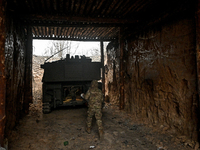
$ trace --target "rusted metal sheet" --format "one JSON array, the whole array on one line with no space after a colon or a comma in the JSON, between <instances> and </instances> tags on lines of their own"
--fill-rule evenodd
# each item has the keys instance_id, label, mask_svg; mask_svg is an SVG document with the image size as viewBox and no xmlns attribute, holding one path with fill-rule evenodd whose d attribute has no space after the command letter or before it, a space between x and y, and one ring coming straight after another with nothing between
<instances>
[{"instance_id":1,"label":"rusted metal sheet","mask_svg":"<svg viewBox=\"0 0 200 150\"><path fill-rule=\"evenodd\" d=\"M5 1L0 1L0 9L1 7L0 14L0 144L3 145L4 137L5 119L5 96L6 88L5 71L5 36L6 38L5 29L5 15L3 10L5 9Z\"/></svg>"}]
</instances>

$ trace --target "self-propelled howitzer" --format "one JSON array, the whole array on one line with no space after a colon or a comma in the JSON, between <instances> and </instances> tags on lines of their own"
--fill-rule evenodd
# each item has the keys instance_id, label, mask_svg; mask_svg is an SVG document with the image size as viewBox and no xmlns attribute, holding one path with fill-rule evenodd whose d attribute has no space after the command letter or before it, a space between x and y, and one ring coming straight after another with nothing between
<instances>
[{"instance_id":1,"label":"self-propelled howitzer","mask_svg":"<svg viewBox=\"0 0 200 150\"><path fill-rule=\"evenodd\" d=\"M101 63L99 62L92 62L91 58L90 58L83 56L82 55L79 59L79 56L75 56L75 58L71 57L67 54L65 59L52 62L46 62L40 67L44 69L43 80L42 78L43 86L43 113L47 113L51 112L52 109L61 106L69 106L82 105L86 102L85 101L83 97L84 93L86 93L89 87L92 80L100 80L101 78Z\"/></svg>"}]
</instances>

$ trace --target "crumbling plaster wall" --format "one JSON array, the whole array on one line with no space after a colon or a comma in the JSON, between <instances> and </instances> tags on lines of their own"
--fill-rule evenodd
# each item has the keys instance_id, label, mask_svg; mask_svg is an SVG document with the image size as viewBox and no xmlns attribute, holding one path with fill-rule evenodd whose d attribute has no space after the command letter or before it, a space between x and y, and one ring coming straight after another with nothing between
<instances>
[{"instance_id":1,"label":"crumbling plaster wall","mask_svg":"<svg viewBox=\"0 0 200 150\"><path fill-rule=\"evenodd\" d=\"M125 110L131 114L138 121L145 124L161 126L180 134L185 135L197 141L198 131L198 120L197 116L199 109L198 105L197 92L196 56L195 43L195 23L194 19L182 19L163 25L157 26L148 30L139 33L132 38L125 38L125 42L123 50L124 91ZM119 72L120 60L119 62L120 50L118 42L112 42L107 46L108 56L106 79L106 89L111 102L119 104L119 87L120 85Z\"/></svg>"},{"instance_id":2,"label":"crumbling plaster wall","mask_svg":"<svg viewBox=\"0 0 200 150\"><path fill-rule=\"evenodd\" d=\"M12 15L7 14L6 17L6 31L5 52L5 63L6 85L6 127L5 132L6 130L6 136L8 135L10 130L13 129L16 124L22 116L23 112L24 95L25 91L24 89L25 79L25 52L26 48L25 41L26 43L24 31L19 21Z\"/></svg>"}]
</instances>

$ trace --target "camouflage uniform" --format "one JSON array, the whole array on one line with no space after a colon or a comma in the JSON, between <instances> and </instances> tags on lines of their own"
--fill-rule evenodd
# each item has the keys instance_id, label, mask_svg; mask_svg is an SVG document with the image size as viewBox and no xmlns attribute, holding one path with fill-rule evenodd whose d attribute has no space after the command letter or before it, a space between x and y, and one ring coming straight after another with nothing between
<instances>
[{"instance_id":1,"label":"camouflage uniform","mask_svg":"<svg viewBox=\"0 0 200 150\"><path fill-rule=\"evenodd\" d=\"M76 101L76 93L78 89L76 87L72 86L70 92L71 93L69 93L72 98L72 101Z\"/></svg>"},{"instance_id":2,"label":"camouflage uniform","mask_svg":"<svg viewBox=\"0 0 200 150\"><path fill-rule=\"evenodd\" d=\"M91 84L91 86L87 92L85 96L85 100L86 98L88 101L88 111L87 124L87 128L89 128L89 130L90 130L92 122L92 119L95 114L96 122L98 126L99 131L103 131L102 120L101 121L102 115L102 111L101 113L103 99L103 95L101 90L99 89L98 88L98 82L95 80L93 80Z\"/></svg>"}]
</instances>

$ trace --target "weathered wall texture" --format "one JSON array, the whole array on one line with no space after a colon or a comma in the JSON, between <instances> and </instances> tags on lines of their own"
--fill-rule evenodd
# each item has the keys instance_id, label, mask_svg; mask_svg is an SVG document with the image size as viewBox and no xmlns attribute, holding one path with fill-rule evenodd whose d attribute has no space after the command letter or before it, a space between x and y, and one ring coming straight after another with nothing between
<instances>
[{"instance_id":1,"label":"weathered wall texture","mask_svg":"<svg viewBox=\"0 0 200 150\"><path fill-rule=\"evenodd\" d=\"M6 32L7 32L5 44L5 60L6 82L6 135L9 134L9 130L13 129L13 128L19 120L23 113L22 113L23 108L25 89L24 91L25 81L25 52L26 48L25 41L25 36L23 28L22 30L22 25L11 15L7 14L6 25Z\"/></svg>"},{"instance_id":2,"label":"weathered wall texture","mask_svg":"<svg viewBox=\"0 0 200 150\"><path fill-rule=\"evenodd\" d=\"M119 105L119 97L120 95L119 90L120 86L119 73L119 65L120 65L119 61L120 53L118 47L119 49L119 45L117 41L112 41L114 42L109 43L106 49L107 49L107 60L105 70L105 90L106 88L105 95L109 95L109 100L113 103L117 105Z\"/></svg>"},{"instance_id":3,"label":"weathered wall texture","mask_svg":"<svg viewBox=\"0 0 200 150\"><path fill-rule=\"evenodd\" d=\"M0 2L0 34L0 145L4 146L3 145L4 134L5 124L5 98L6 88L5 71L5 52L4 54L5 48L5 40L6 36L5 27L5 6L6 8L5 1L3 0L1 1Z\"/></svg>"},{"instance_id":4,"label":"weathered wall texture","mask_svg":"<svg viewBox=\"0 0 200 150\"><path fill-rule=\"evenodd\" d=\"M135 36L132 40L126 38L123 53L124 51L124 92L125 110L133 115L140 122L153 125L162 125L176 132L196 140L198 135L197 129L198 122L197 115L198 111L197 86L196 70L195 35L195 24L194 19L186 19L177 21L157 27L148 30ZM108 94L111 100L118 103L119 99L117 95L119 92L119 81L118 77L119 71L119 47L111 42L107 48L108 52L108 71L106 77L106 79Z\"/></svg>"}]
</instances>

